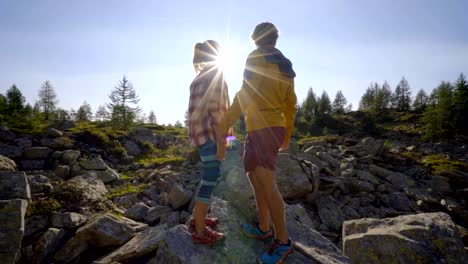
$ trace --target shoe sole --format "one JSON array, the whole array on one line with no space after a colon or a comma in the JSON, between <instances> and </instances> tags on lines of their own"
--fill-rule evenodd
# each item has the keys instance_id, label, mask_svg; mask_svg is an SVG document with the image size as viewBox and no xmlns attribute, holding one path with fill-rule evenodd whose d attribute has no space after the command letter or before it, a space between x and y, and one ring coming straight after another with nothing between
<instances>
[{"instance_id":1,"label":"shoe sole","mask_svg":"<svg viewBox=\"0 0 468 264\"><path fill-rule=\"evenodd\" d=\"M283 263L283 262L289 255L293 254L293 250L291 249L289 250L284 254L283 255L276 263L275 261L275 264L279 264ZM261 261L260 256L257 260L257 263L261 264L265 264Z\"/></svg>"}]
</instances>

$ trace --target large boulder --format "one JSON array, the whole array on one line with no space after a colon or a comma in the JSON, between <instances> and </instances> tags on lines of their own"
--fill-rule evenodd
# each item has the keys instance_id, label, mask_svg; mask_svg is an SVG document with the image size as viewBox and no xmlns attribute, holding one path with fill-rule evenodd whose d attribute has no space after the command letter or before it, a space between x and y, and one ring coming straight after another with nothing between
<instances>
[{"instance_id":1,"label":"large boulder","mask_svg":"<svg viewBox=\"0 0 468 264\"><path fill-rule=\"evenodd\" d=\"M86 222L87 221L87 217L83 215L77 213L71 212L60 212L54 214L51 219L52 225L53 227L60 228L74 228L80 226Z\"/></svg>"},{"instance_id":2,"label":"large boulder","mask_svg":"<svg viewBox=\"0 0 468 264\"><path fill-rule=\"evenodd\" d=\"M92 219L85 225L79 228L76 233L76 236L79 240L98 247L103 247L120 246L126 242L134 236L135 230L125 221L119 217L109 213L103 215L99 215Z\"/></svg>"},{"instance_id":3,"label":"large boulder","mask_svg":"<svg viewBox=\"0 0 468 264\"><path fill-rule=\"evenodd\" d=\"M86 203L92 203L97 202L103 200L105 194L107 194L107 190L103 182L99 179L97 177L95 173L89 173L83 175L77 176L59 184L59 185L55 187L53 192L55 196L67 198L79 199L79 202Z\"/></svg>"},{"instance_id":4,"label":"large boulder","mask_svg":"<svg viewBox=\"0 0 468 264\"><path fill-rule=\"evenodd\" d=\"M280 153L278 156L277 168L276 172L277 178L277 183L280 191L284 199L297 198L301 197L313 190L313 187L309 180L308 175L304 171L300 164L300 161L294 158L290 154L284 153Z\"/></svg>"},{"instance_id":5,"label":"large boulder","mask_svg":"<svg viewBox=\"0 0 468 264\"><path fill-rule=\"evenodd\" d=\"M0 126L0 141L9 142L15 139L16 137L17 136L6 127L4 126Z\"/></svg>"},{"instance_id":6,"label":"large boulder","mask_svg":"<svg viewBox=\"0 0 468 264\"><path fill-rule=\"evenodd\" d=\"M57 262L60 263L75 263L74 261L84 252L88 249L88 245L87 243L80 240L75 237L73 237L65 243L65 244L55 255L53 259Z\"/></svg>"},{"instance_id":7,"label":"large boulder","mask_svg":"<svg viewBox=\"0 0 468 264\"><path fill-rule=\"evenodd\" d=\"M23 199L30 200L31 196L30 195L30 189L25 172L10 172L0 171L0 199L14 199L19 198Z\"/></svg>"},{"instance_id":8,"label":"large boulder","mask_svg":"<svg viewBox=\"0 0 468 264\"><path fill-rule=\"evenodd\" d=\"M16 163L12 160L8 158L1 155L0 156L0 171L15 171L16 169Z\"/></svg>"},{"instance_id":9,"label":"large boulder","mask_svg":"<svg viewBox=\"0 0 468 264\"><path fill-rule=\"evenodd\" d=\"M211 211L220 221L218 229L226 234L226 239L213 249L207 246L195 245L191 240L190 234L185 225L178 225L166 230L161 226L149 228L137 235L131 240L115 251L94 262L96 264L100 264L117 262L122 263L130 263L136 259L156 253L156 257L148 263L255 263L258 256L266 250L263 243L245 237L239 233L239 223L247 221L231 204L225 201L213 196ZM287 258L287 263L350 263L333 244L309 226L311 222L304 209L298 205L287 209L287 220L291 238L295 241L296 253Z\"/></svg>"},{"instance_id":10,"label":"large boulder","mask_svg":"<svg viewBox=\"0 0 468 264\"><path fill-rule=\"evenodd\" d=\"M379 219L368 218L355 220L345 221L343 228L343 252L355 263L432 263L467 263L468 259L459 234L449 215L442 213L423 213L419 214L400 216L395 218Z\"/></svg>"},{"instance_id":11,"label":"large boulder","mask_svg":"<svg viewBox=\"0 0 468 264\"><path fill-rule=\"evenodd\" d=\"M375 140L375 139L371 137L367 137L363 139L358 143L358 144L353 147L356 152L357 155L361 157L367 156L369 155L376 156L380 155L383 151L384 147L384 141L380 139L379 140Z\"/></svg>"},{"instance_id":12,"label":"large boulder","mask_svg":"<svg viewBox=\"0 0 468 264\"><path fill-rule=\"evenodd\" d=\"M17 258L24 232L25 225L24 224L24 218L27 206L27 201L22 199L13 199L11 200L0 200L0 259L2 263L14 263Z\"/></svg>"},{"instance_id":13,"label":"large boulder","mask_svg":"<svg viewBox=\"0 0 468 264\"><path fill-rule=\"evenodd\" d=\"M40 175L28 175L27 177L30 188L31 193L34 194L40 193L49 194L53 188L53 186L51 181L48 177L38 174Z\"/></svg>"}]
</instances>

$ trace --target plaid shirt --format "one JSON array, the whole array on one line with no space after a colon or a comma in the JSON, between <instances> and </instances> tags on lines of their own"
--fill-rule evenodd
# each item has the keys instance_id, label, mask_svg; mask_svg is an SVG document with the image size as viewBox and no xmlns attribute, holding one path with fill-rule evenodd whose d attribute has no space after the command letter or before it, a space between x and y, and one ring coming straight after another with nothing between
<instances>
[{"instance_id":1,"label":"plaid shirt","mask_svg":"<svg viewBox=\"0 0 468 264\"><path fill-rule=\"evenodd\" d=\"M188 123L190 140L192 145L199 146L205 143L210 139L216 142L216 134L215 129L226 111L229 107L229 99L227 87L222 71L215 67L211 67L200 72L193 81L190 86L189 113Z\"/></svg>"}]
</instances>

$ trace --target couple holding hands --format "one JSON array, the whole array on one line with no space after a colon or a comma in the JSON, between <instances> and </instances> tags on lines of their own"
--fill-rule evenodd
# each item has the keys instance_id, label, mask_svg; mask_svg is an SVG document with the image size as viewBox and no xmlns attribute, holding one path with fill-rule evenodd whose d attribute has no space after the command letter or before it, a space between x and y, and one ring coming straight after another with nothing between
<instances>
[{"instance_id":1,"label":"couple holding hands","mask_svg":"<svg viewBox=\"0 0 468 264\"><path fill-rule=\"evenodd\" d=\"M296 107L296 96L294 90L294 72L290 61L275 47L279 32L273 24L266 22L257 25L252 34L252 38L257 47L247 58L243 79L243 83L230 106L227 87L223 75L222 68L217 66L216 60L221 47L216 41L210 40L195 45L193 64L197 74L190 87L189 114L188 125L191 144L198 148L202 163L202 178L198 192L190 226L193 243L212 245L224 239L224 234L213 230L218 221L215 217L207 217L211 193L220 175L221 161L225 159L226 147L226 139L230 134L230 127L243 115L245 119L247 132L243 155L244 167L254 192L258 214L258 224L242 223L239 230L246 236L258 239L266 243L271 243L271 247L258 259L263 263L282 263L285 258L294 251L286 229L284 203L276 182L275 169L278 152L287 147L293 130Z\"/></svg>"}]
</instances>

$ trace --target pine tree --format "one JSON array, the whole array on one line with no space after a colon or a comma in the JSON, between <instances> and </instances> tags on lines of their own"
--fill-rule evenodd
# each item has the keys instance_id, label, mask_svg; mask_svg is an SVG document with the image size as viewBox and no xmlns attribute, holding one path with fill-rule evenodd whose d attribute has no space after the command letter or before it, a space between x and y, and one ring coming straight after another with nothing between
<instances>
[{"instance_id":1,"label":"pine tree","mask_svg":"<svg viewBox=\"0 0 468 264\"><path fill-rule=\"evenodd\" d=\"M99 121L104 121L108 120L109 116L109 112L107 110L105 106L101 105L100 105L97 110L95 114L96 119Z\"/></svg>"},{"instance_id":2,"label":"pine tree","mask_svg":"<svg viewBox=\"0 0 468 264\"><path fill-rule=\"evenodd\" d=\"M326 91L323 91L322 94L317 103L318 105L318 112L321 114L327 114L331 113L331 108L332 110L330 99Z\"/></svg>"},{"instance_id":3,"label":"pine tree","mask_svg":"<svg viewBox=\"0 0 468 264\"><path fill-rule=\"evenodd\" d=\"M393 95L393 107L398 111L407 111L410 109L411 99L411 94L410 87L406 79L405 80L404 76L395 89L395 91Z\"/></svg>"},{"instance_id":4,"label":"pine tree","mask_svg":"<svg viewBox=\"0 0 468 264\"><path fill-rule=\"evenodd\" d=\"M64 120L70 120L70 115L68 111L62 108L56 108L58 109L54 112L56 112L56 116L57 120L63 121Z\"/></svg>"},{"instance_id":5,"label":"pine tree","mask_svg":"<svg viewBox=\"0 0 468 264\"><path fill-rule=\"evenodd\" d=\"M183 127L181 122L178 120L177 120L174 125L174 127L178 128L182 128Z\"/></svg>"},{"instance_id":6,"label":"pine tree","mask_svg":"<svg viewBox=\"0 0 468 264\"><path fill-rule=\"evenodd\" d=\"M76 120L79 121L90 121L92 117L92 109L90 105L85 101L84 101L82 105L79 108L77 112Z\"/></svg>"},{"instance_id":7,"label":"pine tree","mask_svg":"<svg viewBox=\"0 0 468 264\"><path fill-rule=\"evenodd\" d=\"M106 105L111 113L111 120L114 127L122 129L129 129L133 123L138 113L142 110L137 106L139 99L134 89L132 84L128 81L125 75L122 80L118 83L120 84L114 88L109 96L111 102Z\"/></svg>"},{"instance_id":8,"label":"pine tree","mask_svg":"<svg viewBox=\"0 0 468 264\"><path fill-rule=\"evenodd\" d=\"M345 111L346 113L350 113L351 112L353 107L352 103L349 103L346 108Z\"/></svg>"},{"instance_id":9,"label":"pine tree","mask_svg":"<svg viewBox=\"0 0 468 264\"><path fill-rule=\"evenodd\" d=\"M152 124L156 124L156 118L155 114L153 110L151 110L148 117L148 123Z\"/></svg>"},{"instance_id":10,"label":"pine tree","mask_svg":"<svg viewBox=\"0 0 468 264\"><path fill-rule=\"evenodd\" d=\"M347 101L343 94L341 90L339 90L336 94L335 98L333 102L332 108L332 112L335 114L344 114L345 112L345 107L347 103Z\"/></svg>"},{"instance_id":11,"label":"pine tree","mask_svg":"<svg viewBox=\"0 0 468 264\"><path fill-rule=\"evenodd\" d=\"M468 130L468 84L465 77L462 72L455 83L454 100L454 109L453 107L454 115L454 124L457 130L463 134L467 134Z\"/></svg>"},{"instance_id":12,"label":"pine tree","mask_svg":"<svg viewBox=\"0 0 468 264\"><path fill-rule=\"evenodd\" d=\"M429 99L427 95L423 89L420 89L416 95L416 96L413 103L413 109L418 112L421 112L425 110L428 104L428 101Z\"/></svg>"},{"instance_id":13,"label":"pine tree","mask_svg":"<svg viewBox=\"0 0 468 264\"><path fill-rule=\"evenodd\" d=\"M374 107L375 97L373 87L374 86L372 82L371 85L367 88L365 93L363 94L359 103L359 110L370 111L372 111Z\"/></svg>"},{"instance_id":14,"label":"pine tree","mask_svg":"<svg viewBox=\"0 0 468 264\"><path fill-rule=\"evenodd\" d=\"M38 100L39 105L42 109L43 115L44 113L45 120L49 120L53 111L55 110L56 104L58 104L58 100L56 98L57 96L53 87L49 81L45 81L41 88L39 91L39 102Z\"/></svg>"},{"instance_id":15,"label":"pine tree","mask_svg":"<svg viewBox=\"0 0 468 264\"><path fill-rule=\"evenodd\" d=\"M6 97L2 94L0 92L0 122L5 118L7 109L7 102Z\"/></svg>"},{"instance_id":16,"label":"pine tree","mask_svg":"<svg viewBox=\"0 0 468 264\"><path fill-rule=\"evenodd\" d=\"M453 130L452 106L453 98L453 90L452 85L448 82L443 81L435 91L437 91L437 103L434 108L432 106L425 112L424 112L422 120L423 124L423 129L425 133L424 138L432 140L437 139L445 138L449 136Z\"/></svg>"},{"instance_id":17,"label":"pine tree","mask_svg":"<svg viewBox=\"0 0 468 264\"><path fill-rule=\"evenodd\" d=\"M303 114L304 118L308 121L312 121L315 116L317 112L318 107L317 102L317 97L313 91L312 87L310 87L308 91L307 95L300 109Z\"/></svg>"},{"instance_id":18,"label":"pine tree","mask_svg":"<svg viewBox=\"0 0 468 264\"><path fill-rule=\"evenodd\" d=\"M23 117L25 104L25 98L22 94L20 90L14 84L7 90L6 94L7 112L10 116L14 116L13 118Z\"/></svg>"},{"instance_id":19,"label":"pine tree","mask_svg":"<svg viewBox=\"0 0 468 264\"><path fill-rule=\"evenodd\" d=\"M381 98L381 111L385 111L389 109L391 107L392 97L392 91L390 86L387 81L384 81L384 83L382 86L380 91L379 92Z\"/></svg>"}]
</instances>

